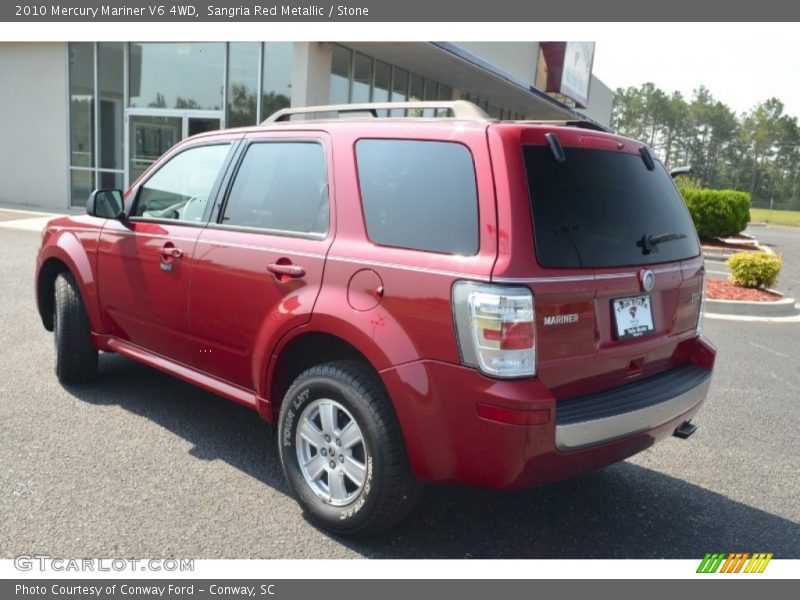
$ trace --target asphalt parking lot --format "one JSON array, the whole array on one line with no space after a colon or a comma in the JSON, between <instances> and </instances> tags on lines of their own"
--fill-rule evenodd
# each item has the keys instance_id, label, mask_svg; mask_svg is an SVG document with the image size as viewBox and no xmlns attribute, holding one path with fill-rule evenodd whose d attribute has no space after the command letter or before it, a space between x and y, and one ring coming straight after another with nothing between
<instances>
[{"instance_id":1,"label":"asphalt parking lot","mask_svg":"<svg viewBox=\"0 0 800 600\"><path fill-rule=\"evenodd\" d=\"M124 358L104 354L98 382L86 386L63 388L53 374L52 336L39 323L33 295L33 267L40 235L0 225L0 339L3 343L0 376L0 558L39 553L64 557L298 558L701 558L707 551L774 551L776 558L800 558L800 368L800 325L706 319L705 332L719 347L715 379L696 434L686 442L673 438L623 463L574 480L539 489L504 493L453 486L428 487L417 511L395 531L367 541L351 542L322 533L306 522L284 483L271 428L248 410ZM781 230L769 240L792 266L781 277L780 290L800 290L800 230Z\"/></svg>"}]
</instances>

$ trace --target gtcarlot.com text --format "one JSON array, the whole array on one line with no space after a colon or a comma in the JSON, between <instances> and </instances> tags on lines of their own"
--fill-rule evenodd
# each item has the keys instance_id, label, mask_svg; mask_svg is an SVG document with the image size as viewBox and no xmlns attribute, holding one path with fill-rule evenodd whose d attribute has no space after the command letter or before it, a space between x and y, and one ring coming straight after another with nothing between
<instances>
[{"instance_id":1,"label":"gtcarlot.com text","mask_svg":"<svg viewBox=\"0 0 800 600\"><path fill-rule=\"evenodd\" d=\"M194 572L194 559L120 559L61 558L42 555L20 555L14 558L14 567L20 571L85 572L124 572L128 571L139 572Z\"/></svg>"}]
</instances>

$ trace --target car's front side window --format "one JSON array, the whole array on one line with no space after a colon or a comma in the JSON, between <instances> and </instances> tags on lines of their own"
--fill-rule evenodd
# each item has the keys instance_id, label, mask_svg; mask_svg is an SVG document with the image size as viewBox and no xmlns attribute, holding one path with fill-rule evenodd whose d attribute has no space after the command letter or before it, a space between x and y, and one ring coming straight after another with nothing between
<instances>
[{"instance_id":1,"label":"car's front side window","mask_svg":"<svg viewBox=\"0 0 800 600\"><path fill-rule=\"evenodd\" d=\"M230 149L231 143L224 143L194 147L179 153L154 173L141 187L131 216L137 217L195 222L202 222L211 194Z\"/></svg>"}]
</instances>

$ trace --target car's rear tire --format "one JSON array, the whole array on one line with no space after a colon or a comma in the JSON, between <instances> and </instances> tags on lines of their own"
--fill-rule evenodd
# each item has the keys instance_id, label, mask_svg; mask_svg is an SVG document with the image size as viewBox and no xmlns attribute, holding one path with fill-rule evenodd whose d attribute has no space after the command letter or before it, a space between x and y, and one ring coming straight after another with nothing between
<instances>
[{"instance_id":1,"label":"car's rear tire","mask_svg":"<svg viewBox=\"0 0 800 600\"><path fill-rule=\"evenodd\" d=\"M55 370L59 380L63 383L78 383L90 381L96 377L98 362L98 352L91 339L90 329L84 304L73 275L68 272L62 272L56 277L55 286L54 331L55 353Z\"/></svg>"},{"instance_id":2,"label":"car's rear tire","mask_svg":"<svg viewBox=\"0 0 800 600\"><path fill-rule=\"evenodd\" d=\"M284 397L279 418L279 451L285 474L295 494L311 519L324 528L348 537L366 537L390 528L407 516L419 499L420 487L409 466L401 433L391 402L376 374L362 362L347 360L327 363L310 368L295 379Z\"/></svg>"}]
</instances>

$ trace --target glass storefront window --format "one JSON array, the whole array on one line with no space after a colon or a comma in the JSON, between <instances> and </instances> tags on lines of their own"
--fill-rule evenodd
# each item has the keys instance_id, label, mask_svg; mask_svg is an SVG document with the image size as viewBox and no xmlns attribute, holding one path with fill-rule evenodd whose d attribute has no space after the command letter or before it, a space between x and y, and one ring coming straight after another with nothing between
<instances>
[{"instance_id":1,"label":"glass storefront window","mask_svg":"<svg viewBox=\"0 0 800 600\"><path fill-rule=\"evenodd\" d=\"M385 63L375 60L374 85L372 95L372 102L388 102L390 96L391 76L391 66ZM379 116L387 116L388 110L379 111Z\"/></svg>"},{"instance_id":2,"label":"glass storefront window","mask_svg":"<svg viewBox=\"0 0 800 600\"><path fill-rule=\"evenodd\" d=\"M409 76L408 71L398 68L394 68L394 77L392 87L392 101L407 101L408 84Z\"/></svg>"},{"instance_id":3,"label":"glass storefront window","mask_svg":"<svg viewBox=\"0 0 800 600\"><path fill-rule=\"evenodd\" d=\"M407 100L408 96L409 75L408 71L395 67L393 73L391 100L395 102L403 102ZM405 115L405 111L401 110L392 110L390 116L397 117L401 117Z\"/></svg>"},{"instance_id":4,"label":"glass storefront window","mask_svg":"<svg viewBox=\"0 0 800 600\"><path fill-rule=\"evenodd\" d=\"M233 42L229 44L228 69L228 92L227 96L228 106L228 114L227 123L229 127L234 127L254 125L257 121L258 75L260 43Z\"/></svg>"},{"instance_id":5,"label":"glass storefront window","mask_svg":"<svg viewBox=\"0 0 800 600\"><path fill-rule=\"evenodd\" d=\"M426 78L425 83L425 89L424 100L431 101L437 100L438 96L438 86L437 82Z\"/></svg>"},{"instance_id":6,"label":"glass storefront window","mask_svg":"<svg viewBox=\"0 0 800 600\"><path fill-rule=\"evenodd\" d=\"M375 74L373 96L373 102L387 102L389 99L389 91L391 80L391 66L380 61L375 61Z\"/></svg>"},{"instance_id":7,"label":"glass storefront window","mask_svg":"<svg viewBox=\"0 0 800 600\"><path fill-rule=\"evenodd\" d=\"M141 116L136 114L130 118L130 129L129 134L131 142L129 174L131 183L142 174L146 168L171 147L181 139L182 117Z\"/></svg>"},{"instance_id":8,"label":"glass storefront window","mask_svg":"<svg viewBox=\"0 0 800 600\"><path fill-rule=\"evenodd\" d=\"M123 148L124 79L124 43L98 43L98 72L99 116L99 136L98 140L99 166L106 169L124 169Z\"/></svg>"},{"instance_id":9,"label":"glass storefront window","mask_svg":"<svg viewBox=\"0 0 800 600\"><path fill-rule=\"evenodd\" d=\"M228 126L254 125L259 121L258 104L265 115L290 105L293 50L293 43L149 43L94 42L68 44L70 131L70 203L76 206L83 206L89 193L94 187L124 188L167 149L187 135L218 129L227 121Z\"/></svg>"},{"instance_id":10,"label":"glass storefront window","mask_svg":"<svg viewBox=\"0 0 800 600\"><path fill-rule=\"evenodd\" d=\"M435 101L438 97L438 84L437 82L426 78L424 88L424 100L429 101ZM428 118L435 117L438 111L431 109L427 109L423 111L422 116Z\"/></svg>"},{"instance_id":11,"label":"glass storefront window","mask_svg":"<svg viewBox=\"0 0 800 600\"><path fill-rule=\"evenodd\" d=\"M223 102L225 43L131 43L129 63L129 107L140 107L221 110Z\"/></svg>"},{"instance_id":12,"label":"glass storefront window","mask_svg":"<svg viewBox=\"0 0 800 600\"><path fill-rule=\"evenodd\" d=\"M496 106L492 105L488 105L487 112L491 118L502 119L502 109Z\"/></svg>"},{"instance_id":13,"label":"glass storefront window","mask_svg":"<svg viewBox=\"0 0 800 600\"><path fill-rule=\"evenodd\" d=\"M85 206L91 192L95 189L94 180L94 172L90 170L72 169L70 171L71 195L71 206Z\"/></svg>"},{"instance_id":14,"label":"glass storefront window","mask_svg":"<svg viewBox=\"0 0 800 600\"><path fill-rule=\"evenodd\" d=\"M124 173L120 172L106 171L100 171L98 174L98 189L124 189Z\"/></svg>"},{"instance_id":15,"label":"glass storefront window","mask_svg":"<svg viewBox=\"0 0 800 600\"><path fill-rule=\"evenodd\" d=\"M452 99L452 88L443 84L439 84L437 96L437 100L444 101L448 101ZM436 110L436 116L449 116L450 112L447 110Z\"/></svg>"},{"instance_id":16,"label":"glass storefront window","mask_svg":"<svg viewBox=\"0 0 800 600\"><path fill-rule=\"evenodd\" d=\"M424 79L422 76L412 73L410 77L409 96L408 100L412 101L423 100L424 86Z\"/></svg>"},{"instance_id":17,"label":"glass storefront window","mask_svg":"<svg viewBox=\"0 0 800 600\"><path fill-rule=\"evenodd\" d=\"M331 104L343 104L349 102L350 94L350 84L352 51L341 46L334 45L332 51L332 62L330 86L330 100Z\"/></svg>"},{"instance_id":18,"label":"glass storefront window","mask_svg":"<svg viewBox=\"0 0 800 600\"><path fill-rule=\"evenodd\" d=\"M70 166L94 167L94 45L90 43L69 43L69 50L70 134Z\"/></svg>"},{"instance_id":19,"label":"glass storefront window","mask_svg":"<svg viewBox=\"0 0 800 600\"><path fill-rule=\"evenodd\" d=\"M470 101L477 105L487 113L490 117L499 119L514 120L524 119L524 116L507 108L499 107L494 105L490 105L488 100L476 96L462 90L461 95L461 99ZM442 96L441 85L439 95ZM448 93L452 95L452 90Z\"/></svg>"},{"instance_id":20,"label":"glass storefront window","mask_svg":"<svg viewBox=\"0 0 800 600\"><path fill-rule=\"evenodd\" d=\"M418 101L423 100L424 88L424 78L421 76L411 72L410 78L408 100L411 101ZM421 117L423 114L423 110L408 110L406 114L410 117Z\"/></svg>"},{"instance_id":21,"label":"glass storefront window","mask_svg":"<svg viewBox=\"0 0 800 600\"><path fill-rule=\"evenodd\" d=\"M391 102L451 100L453 92L452 87L355 51L347 47L334 44L332 50L330 89L330 104L374 102ZM434 116L434 110L396 110L389 111L392 117L401 117L405 114L412 117L427 116ZM436 111L437 115L445 116L445 111ZM387 111L379 111L379 116L383 116Z\"/></svg>"},{"instance_id":22,"label":"glass storefront window","mask_svg":"<svg viewBox=\"0 0 800 600\"><path fill-rule=\"evenodd\" d=\"M369 57L358 53L356 53L354 58L353 81L351 99L351 103L362 103L370 101L370 95L372 80L372 64L373 60Z\"/></svg>"},{"instance_id":23,"label":"glass storefront window","mask_svg":"<svg viewBox=\"0 0 800 600\"><path fill-rule=\"evenodd\" d=\"M293 42L266 42L264 48L261 119L263 120L278 110L289 107L291 103L291 89L293 54Z\"/></svg>"}]
</instances>

